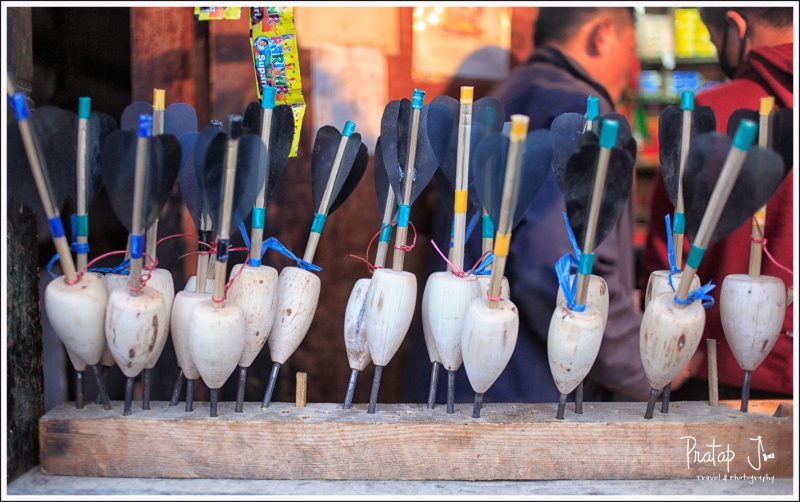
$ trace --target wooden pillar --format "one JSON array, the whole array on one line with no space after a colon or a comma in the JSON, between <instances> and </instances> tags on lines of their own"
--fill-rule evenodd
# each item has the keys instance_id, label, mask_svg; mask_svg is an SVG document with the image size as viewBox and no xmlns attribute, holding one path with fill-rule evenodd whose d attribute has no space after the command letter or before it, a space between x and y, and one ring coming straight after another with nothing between
<instances>
[{"instance_id":1,"label":"wooden pillar","mask_svg":"<svg viewBox=\"0 0 800 502\"><path fill-rule=\"evenodd\" d=\"M9 481L21 475L39 463L38 420L44 411L43 400L42 339L39 306L38 251L36 214L9 195L7 210L7 254L6 258L8 283L7 296L7 379L8 399L6 440L8 445L7 476ZM15 73L15 79L20 90L30 94L33 78L31 8L8 8L12 48L9 52Z\"/></svg>"}]
</instances>

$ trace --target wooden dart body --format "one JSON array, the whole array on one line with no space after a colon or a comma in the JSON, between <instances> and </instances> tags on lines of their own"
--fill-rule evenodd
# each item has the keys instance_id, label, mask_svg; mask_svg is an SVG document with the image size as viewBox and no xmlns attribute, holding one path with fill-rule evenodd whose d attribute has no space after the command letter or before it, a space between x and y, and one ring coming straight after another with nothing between
<instances>
[{"instance_id":1,"label":"wooden dart body","mask_svg":"<svg viewBox=\"0 0 800 502\"><path fill-rule=\"evenodd\" d=\"M44 298L45 311L54 330L66 348L76 370L80 371L87 365L97 364L101 359L105 346L104 321L108 299L103 281L93 274L85 273L76 284L68 285L63 277L51 281L45 289Z\"/></svg>"},{"instance_id":2,"label":"wooden dart body","mask_svg":"<svg viewBox=\"0 0 800 502\"><path fill-rule=\"evenodd\" d=\"M159 334L165 331L164 325L169 322L164 299L160 292L150 287L145 287L136 295L130 294L127 288L117 288L109 294L105 320L105 331L107 343L116 363L127 377L132 378L139 374L147 365L156 347Z\"/></svg>"},{"instance_id":3,"label":"wooden dart body","mask_svg":"<svg viewBox=\"0 0 800 502\"><path fill-rule=\"evenodd\" d=\"M491 275L481 275L477 277L479 283L481 295L487 296L491 281ZM503 276L502 281L501 279L500 295L503 300L510 300L510 286L507 277Z\"/></svg>"},{"instance_id":4,"label":"wooden dart body","mask_svg":"<svg viewBox=\"0 0 800 502\"><path fill-rule=\"evenodd\" d=\"M228 292L228 299L241 309L245 317L246 328L245 345L238 364L242 367L249 367L260 352L266 342L275 319L277 300L278 271L272 267L262 265L255 267L243 264L238 264L233 267L231 277L237 277Z\"/></svg>"},{"instance_id":5,"label":"wooden dart body","mask_svg":"<svg viewBox=\"0 0 800 502\"><path fill-rule=\"evenodd\" d=\"M379 269L374 272L366 298L365 325L369 350L375 365L384 366L391 360L401 344L412 322L416 300L417 289L416 276L410 272Z\"/></svg>"},{"instance_id":6,"label":"wooden dart body","mask_svg":"<svg viewBox=\"0 0 800 502\"><path fill-rule=\"evenodd\" d=\"M675 293L669 282L669 270L658 270L652 272L649 278L644 301L645 309L652 299L664 293ZM678 272L672 275L672 284L677 288L682 276L682 272ZM690 287L693 290L699 288L701 284L700 278L695 274Z\"/></svg>"},{"instance_id":7,"label":"wooden dart body","mask_svg":"<svg viewBox=\"0 0 800 502\"><path fill-rule=\"evenodd\" d=\"M487 299L482 296L473 299L467 309L463 324L461 346L464 365L470 384L476 393L483 394L490 388L505 368L513 353L518 334L519 316L516 306L509 300L500 301L497 308L490 308Z\"/></svg>"},{"instance_id":8,"label":"wooden dart body","mask_svg":"<svg viewBox=\"0 0 800 502\"><path fill-rule=\"evenodd\" d=\"M282 269L278 280L276 317L267 341L272 361L282 364L290 357L303 341L313 320L319 298L321 287L320 278L312 272L296 267L289 266Z\"/></svg>"},{"instance_id":9,"label":"wooden dart body","mask_svg":"<svg viewBox=\"0 0 800 502\"><path fill-rule=\"evenodd\" d=\"M235 369L240 358L245 345L246 322L244 314L240 308L231 302L227 301L221 306L209 299L200 303L193 308L190 315L189 332L189 350L191 357L204 383L211 389L219 389L225 382Z\"/></svg>"},{"instance_id":10,"label":"wooden dart body","mask_svg":"<svg viewBox=\"0 0 800 502\"><path fill-rule=\"evenodd\" d=\"M739 365L744 370L754 371L771 351L781 332L786 310L786 293L783 281L775 277L760 275L756 277L745 274L729 275L724 279L720 294L720 314L722 325L726 338Z\"/></svg>"},{"instance_id":11,"label":"wooden dart body","mask_svg":"<svg viewBox=\"0 0 800 502\"><path fill-rule=\"evenodd\" d=\"M194 308L201 303L211 299L211 293L199 293L183 290L176 295L173 305L171 316L170 329L177 360L177 365L183 371L183 375L188 379L193 380L200 377L198 370L192 359L190 348L190 326Z\"/></svg>"},{"instance_id":12,"label":"wooden dart body","mask_svg":"<svg viewBox=\"0 0 800 502\"><path fill-rule=\"evenodd\" d=\"M609 301L609 295L607 283L602 277L593 274L589 276L587 295L587 305L594 305L598 310L603 320L603 328L605 328L607 322ZM562 288L559 285L556 304L560 305L566 301ZM570 283L574 278L574 273L570 277Z\"/></svg>"},{"instance_id":13,"label":"wooden dart body","mask_svg":"<svg viewBox=\"0 0 800 502\"><path fill-rule=\"evenodd\" d=\"M365 301L371 282L371 278L362 278L357 280L351 291L346 308L344 323L344 338L347 356L350 368L362 372L372 360L367 343L367 339L364 319L365 315Z\"/></svg>"},{"instance_id":14,"label":"wooden dart body","mask_svg":"<svg viewBox=\"0 0 800 502\"><path fill-rule=\"evenodd\" d=\"M423 322L427 324L434 340L439 360L447 371L456 371L463 363L461 343L464 319L468 308L472 301L480 296L480 286L476 277L459 277L449 272L437 272L430 275L427 281L422 301L422 310Z\"/></svg>"},{"instance_id":15,"label":"wooden dart body","mask_svg":"<svg viewBox=\"0 0 800 502\"><path fill-rule=\"evenodd\" d=\"M162 353L168 337L169 333L171 313L175 295L173 279L171 273L165 269L157 268L151 272L151 277L147 284L152 288L160 292L164 300L165 312L165 317L168 321L160 325L161 329L158 335L155 347L145 367L146 369L150 369L154 367Z\"/></svg>"},{"instance_id":16,"label":"wooden dart body","mask_svg":"<svg viewBox=\"0 0 800 502\"><path fill-rule=\"evenodd\" d=\"M195 291L197 282L197 276L191 276L184 287L184 291ZM204 292L213 292L214 288L214 282L213 278L207 278L205 282L206 286Z\"/></svg>"},{"instance_id":17,"label":"wooden dart body","mask_svg":"<svg viewBox=\"0 0 800 502\"><path fill-rule=\"evenodd\" d=\"M605 326L605 319L599 308L588 302L583 312L572 310L563 302L558 304L551 319L548 332L548 356L551 372L560 394L567 394L573 391L584 379L592 367L599 351Z\"/></svg>"},{"instance_id":18,"label":"wooden dart body","mask_svg":"<svg viewBox=\"0 0 800 502\"><path fill-rule=\"evenodd\" d=\"M647 379L652 389L660 389L672 381L685 366L696 350L701 340L705 322L705 310L699 300L683 307L674 301L675 295L672 291L652 298L645 311L640 328L640 353Z\"/></svg>"}]
</instances>

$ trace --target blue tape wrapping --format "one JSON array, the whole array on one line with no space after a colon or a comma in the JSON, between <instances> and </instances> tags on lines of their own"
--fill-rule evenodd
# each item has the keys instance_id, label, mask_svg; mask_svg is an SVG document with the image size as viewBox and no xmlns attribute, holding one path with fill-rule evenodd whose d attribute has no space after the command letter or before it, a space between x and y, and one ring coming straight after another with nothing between
<instances>
[{"instance_id":1,"label":"blue tape wrapping","mask_svg":"<svg viewBox=\"0 0 800 502\"><path fill-rule=\"evenodd\" d=\"M229 256L229 251L230 243L228 239L218 239L217 243L217 247L216 260L223 263L227 263Z\"/></svg>"},{"instance_id":2,"label":"blue tape wrapping","mask_svg":"<svg viewBox=\"0 0 800 502\"><path fill-rule=\"evenodd\" d=\"M410 205L403 204L399 204L398 208L398 212L397 227L407 227L409 223L410 209Z\"/></svg>"},{"instance_id":3,"label":"blue tape wrapping","mask_svg":"<svg viewBox=\"0 0 800 502\"><path fill-rule=\"evenodd\" d=\"M479 212L474 212L467 225L465 235L465 241L468 241L473 232L476 227L479 220L480 216Z\"/></svg>"},{"instance_id":4,"label":"blue tape wrapping","mask_svg":"<svg viewBox=\"0 0 800 502\"><path fill-rule=\"evenodd\" d=\"M591 275L593 266L594 258L594 253L582 253L579 258L578 273L584 275Z\"/></svg>"},{"instance_id":5,"label":"blue tape wrapping","mask_svg":"<svg viewBox=\"0 0 800 502\"><path fill-rule=\"evenodd\" d=\"M563 217L570 242L573 249L573 253L568 253L562 256L555 264L555 269L559 284L564 294L569 309L578 312L583 312L585 309L585 305L579 305L575 304L575 295L577 287L577 273L574 279L570 284L570 277L573 266L577 270L580 264L582 254L570 225L567 213L563 212Z\"/></svg>"},{"instance_id":6,"label":"blue tape wrapping","mask_svg":"<svg viewBox=\"0 0 800 502\"><path fill-rule=\"evenodd\" d=\"M685 214L676 212L674 216L674 224L672 228L673 233L679 234L683 234L685 231Z\"/></svg>"},{"instance_id":7,"label":"blue tape wrapping","mask_svg":"<svg viewBox=\"0 0 800 502\"><path fill-rule=\"evenodd\" d=\"M391 239L391 232L392 226L391 224L387 224L382 227L379 239L380 242L389 242Z\"/></svg>"},{"instance_id":8,"label":"blue tape wrapping","mask_svg":"<svg viewBox=\"0 0 800 502\"><path fill-rule=\"evenodd\" d=\"M48 223L51 235L54 238L59 238L65 236L64 231L62 223L59 216L55 216L55 217L48 219Z\"/></svg>"},{"instance_id":9,"label":"blue tape wrapping","mask_svg":"<svg viewBox=\"0 0 800 502\"><path fill-rule=\"evenodd\" d=\"M143 257L144 247L144 235L136 235L130 234L130 255L132 259L137 259Z\"/></svg>"},{"instance_id":10,"label":"blue tape wrapping","mask_svg":"<svg viewBox=\"0 0 800 502\"><path fill-rule=\"evenodd\" d=\"M89 253L89 246L88 242L83 243L73 242L70 245L70 249L77 254L81 254L85 255Z\"/></svg>"},{"instance_id":11,"label":"blue tape wrapping","mask_svg":"<svg viewBox=\"0 0 800 502\"><path fill-rule=\"evenodd\" d=\"M671 282L671 276L676 273L680 272L680 268L677 267L676 264L674 248L673 235L674 227L671 226L669 214L666 214L665 217L667 238L668 258L670 268L669 273Z\"/></svg>"},{"instance_id":12,"label":"blue tape wrapping","mask_svg":"<svg viewBox=\"0 0 800 502\"><path fill-rule=\"evenodd\" d=\"M309 271L316 272L322 271L322 268L298 257L287 248L275 237L270 237L263 242L262 253L262 258L267 249L272 249L294 261L299 268Z\"/></svg>"},{"instance_id":13,"label":"blue tape wrapping","mask_svg":"<svg viewBox=\"0 0 800 502\"><path fill-rule=\"evenodd\" d=\"M258 207L254 207L252 211L252 227L258 229L263 229L265 222L265 208Z\"/></svg>"},{"instance_id":14,"label":"blue tape wrapping","mask_svg":"<svg viewBox=\"0 0 800 502\"><path fill-rule=\"evenodd\" d=\"M319 213L315 213L311 228L311 231L320 234L322 233L324 228L325 224L327 218L325 214Z\"/></svg>"},{"instance_id":15,"label":"blue tape wrapping","mask_svg":"<svg viewBox=\"0 0 800 502\"><path fill-rule=\"evenodd\" d=\"M14 110L17 121L23 121L29 117L30 113L25 100L25 94L21 91L16 93L8 98L11 105Z\"/></svg>"},{"instance_id":16,"label":"blue tape wrapping","mask_svg":"<svg viewBox=\"0 0 800 502\"><path fill-rule=\"evenodd\" d=\"M482 238L486 238L490 239L494 238L494 229L493 222L490 215L482 215Z\"/></svg>"}]
</instances>

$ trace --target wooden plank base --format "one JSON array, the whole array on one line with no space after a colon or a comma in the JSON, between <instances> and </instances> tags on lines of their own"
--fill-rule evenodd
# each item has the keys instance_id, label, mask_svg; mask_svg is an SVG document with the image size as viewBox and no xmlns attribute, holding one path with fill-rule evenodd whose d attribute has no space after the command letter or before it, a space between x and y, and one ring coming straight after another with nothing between
<instances>
[{"instance_id":1,"label":"wooden plank base","mask_svg":"<svg viewBox=\"0 0 800 502\"><path fill-rule=\"evenodd\" d=\"M92 403L77 411L72 403L63 403L40 419L41 468L48 474L81 476L260 479L464 480L659 479L747 476L791 477L793 461L791 416L773 416L780 401L751 401L749 414L738 412L739 401L724 401L716 408L704 402L671 402L669 414L656 413L652 420L643 419L645 403L585 403L582 416L568 411L564 420L555 420L555 404L485 404L480 420L471 418L472 403L456 404L456 413L448 416L442 406L428 411L423 404L382 404L375 415L366 414L366 405L355 405L349 411L334 403L311 403L300 409L289 403L275 403L263 410L258 403L245 403L243 414L234 412L234 402L219 402L219 417L209 418L208 403L195 403L195 411L186 414L181 406L169 408L167 402L153 402L148 412L134 406L133 415L123 418L121 401L109 412Z\"/></svg>"}]
</instances>

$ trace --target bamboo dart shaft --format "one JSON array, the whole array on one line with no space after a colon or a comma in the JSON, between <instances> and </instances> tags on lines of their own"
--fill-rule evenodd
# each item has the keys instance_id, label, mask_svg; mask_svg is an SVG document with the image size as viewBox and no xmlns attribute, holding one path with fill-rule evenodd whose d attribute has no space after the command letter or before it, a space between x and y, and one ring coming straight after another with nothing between
<instances>
[{"instance_id":1,"label":"bamboo dart shaft","mask_svg":"<svg viewBox=\"0 0 800 502\"><path fill-rule=\"evenodd\" d=\"M83 244L88 241L88 226L86 221L87 215L86 186L87 154L88 127L91 105L91 100L87 97L80 97L79 102L76 170L77 190L76 211L78 224L76 234L76 243ZM87 265L88 257L87 253L76 252L77 267L80 271Z\"/></svg>"},{"instance_id":2,"label":"bamboo dart shaft","mask_svg":"<svg viewBox=\"0 0 800 502\"><path fill-rule=\"evenodd\" d=\"M683 177L690 147L692 120L692 114L694 110L694 94L688 91L683 91L681 99L682 118L681 133L681 149L679 162L678 185L678 189L675 213L676 225L673 232L674 252L677 268L681 267L683 252L683 243L684 235L683 226L685 207L685 202L683 194Z\"/></svg>"},{"instance_id":3,"label":"bamboo dart shaft","mask_svg":"<svg viewBox=\"0 0 800 502\"><path fill-rule=\"evenodd\" d=\"M391 238L391 223L395 210L395 195L390 186L387 191L387 195L382 218L382 229L377 248L376 254L375 265L382 268L385 264L389 245Z\"/></svg>"},{"instance_id":4,"label":"bamboo dart shaft","mask_svg":"<svg viewBox=\"0 0 800 502\"><path fill-rule=\"evenodd\" d=\"M497 236L494 247L495 261L492 269L489 292L489 308L497 308L501 290L502 280L509 248L514 214L518 197L518 175L524 149L524 143L528 129L529 117L517 114L510 117L512 122L509 145L499 220L497 228Z\"/></svg>"},{"instance_id":5,"label":"bamboo dart shaft","mask_svg":"<svg viewBox=\"0 0 800 502\"><path fill-rule=\"evenodd\" d=\"M156 136L164 133L165 94L164 89L154 89L153 94L153 112L152 135ZM153 224L147 229L146 240L146 251L152 261L156 256L158 225L159 220L157 217Z\"/></svg>"},{"instance_id":6,"label":"bamboo dart shaft","mask_svg":"<svg viewBox=\"0 0 800 502\"><path fill-rule=\"evenodd\" d=\"M220 227L216 238L220 244L214 270L214 292L215 306L222 307L225 294L225 279L227 268L227 247L230 236L230 222L235 184L238 143L236 138L232 137L228 140L225 161L225 168L223 180L223 196L221 210Z\"/></svg>"},{"instance_id":7,"label":"bamboo dart shaft","mask_svg":"<svg viewBox=\"0 0 800 502\"><path fill-rule=\"evenodd\" d=\"M463 271L467 203L467 194L469 170L471 127L472 120L473 86L461 86L457 157L456 164L456 175L454 205L454 225L452 255L452 262L455 269Z\"/></svg>"},{"instance_id":8,"label":"bamboo dart shaft","mask_svg":"<svg viewBox=\"0 0 800 502\"><path fill-rule=\"evenodd\" d=\"M755 136L757 127L753 121L743 120L739 126L719 177L710 198L684 269L681 278L676 295L679 300L686 301L692 280L702 260L703 255L709 243L738 176L744 163L746 156Z\"/></svg>"},{"instance_id":9,"label":"bamboo dart shaft","mask_svg":"<svg viewBox=\"0 0 800 502\"><path fill-rule=\"evenodd\" d=\"M356 124L348 120L345 124L331 171L318 209L317 210L304 254L303 261L312 262L317 249L330 203L332 193L340 168L347 142L350 136L355 132Z\"/></svg>"},{"instance_id":10,"label":"bamboo dart shaft","mask_svg":"<svg viewBox=\"0 0 800 502\"><path fill-rule=\"evenodd\" d=\"M616 143L619 125L615 120L604 120L600 141L600 149L594 181L592 194L586 226L584 242L581 260L591 260L593 256L596 232L606 181L609 161L612 149ZM588 283L591 272L591 262L588 267L582 264L578 272L577 285L575 296L576 304L581 305L585 304L588 291Z\"/></svg>"},{"instance_id":11,"label":"bamboo dart shaft","mask_svg":"<svg viewBox=\"0 0 800 502\"><path fill-rule=\"evenodd\" d=\"M59 256L60 264L68 283L73 283L77 277L75 266L70 253L69 245L65 236L59 212L54 203L46 176L44 161L40 156L35 136L29 120L30 113L26 104L24 94L20 92L9 96L15 112L20 133L38 193L44 209L50 228L52 240ZM9 92L13 92L13 87L9 78Z\"/></svg>"},{"instance_id":12,"label":"bamboo dart shaft","mask_svg":"<svg viewBox=\"0 0 800 502\"><path fill-rule=\"evenodd\" d=\"M131 244L131 252L129 282L129 289L138 290L141 286L142 255L143 233L142 209L144 202L144 186L147 173L148 147L148 139L151 135L152 117L148 115L139 115L139 123L138 136L136 148L132 225L130 238Z\"/></svg>"},{"instance_id":13,"label":"bamboo dart shaft","mask_svg":"<svg viewBox=\"0 0 800 502\"><path fill-rule=\"evenodd\" d=\"M762 247L761 242L764 237L763 233L765 228L766 212L766 204L755 213L752 226L749 262L749 275L752 277L757 277L761 275L762 252ZM766 148L770 148L770 132L771 118L774 107L774 97L766 97L760 99L759 116L759 135L758 140L759 146Z\"/></svg>"},{"instance_id":14,"label":"bamboo dart shaft","mask_svg":"<svg viewBox=\"0 0 800 502\"><path fill-rule=\"evenodd\" d=\"M250 260L250 265L255 266L260 265L265 218L266 192L269 183L270 170L269 161L269 143L273 110L275 104L276 88L264 85L262 93L262 100L261 105L262 109L261 120L261 139L266 147L265 157L262 161L262 169L266 171L264 183L256 199L252 218Z\"/></svg>"},{"instance_id":15,"label":"bamboo dart shaft","mask_svg":"<svg viewBox=\"0 0 800 502\"><path fill-rule=\"evenodd\" d=\"M393 271L403 271L405 252L404 248L407 242L408 220L410 210L411 194L413 186L414 168L418 138L420 114L424 102L425 92L415 88L412 99L411 125L409 137L409 147L403 182L401 198L402 203L399 210L397 227L395 237L395 248L393 256Z\"/></svg>"}]
</instances>

